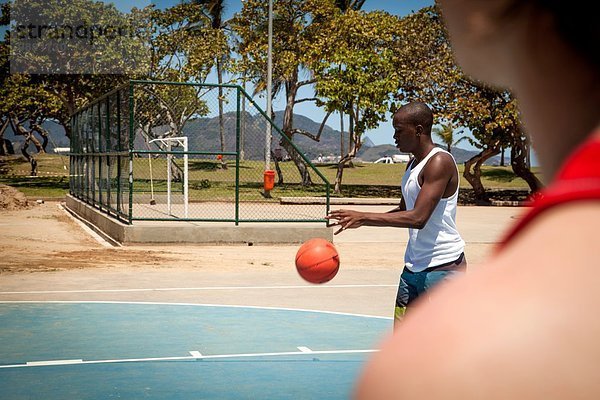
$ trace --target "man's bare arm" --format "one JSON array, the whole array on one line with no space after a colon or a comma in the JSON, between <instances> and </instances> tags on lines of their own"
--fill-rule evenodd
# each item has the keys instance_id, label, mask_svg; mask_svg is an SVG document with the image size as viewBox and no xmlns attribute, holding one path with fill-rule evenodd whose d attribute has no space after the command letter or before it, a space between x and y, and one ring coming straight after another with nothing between
<instances>
[{"instance_id":1,"label":"man's bare arm","mask_svg":"<svg viewBox=\"0 0 600 400\"><path fill-rule=\"evenodd\" d=\"M369 226L381 226L411 228L422 229L425 225L442 197L456 167L450 158L434 156L430 159L424 170L424 180L414 208L406 211L406 206L403 199L400 206L405 210L382 213L362 212L351 210L334 210L325 218L337 221L332 225L339 225L340 229L334 233L337 234L346 229L353 229L364 225Z\"/></svg>"}]
</instances>

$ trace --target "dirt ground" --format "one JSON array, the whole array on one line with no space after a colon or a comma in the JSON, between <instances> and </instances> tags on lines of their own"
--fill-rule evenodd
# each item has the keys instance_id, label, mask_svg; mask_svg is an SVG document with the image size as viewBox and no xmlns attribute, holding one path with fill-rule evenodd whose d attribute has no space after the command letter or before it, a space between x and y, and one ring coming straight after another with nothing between
<instances>
[{"instance_id":1,"label":"dirt ground","mask_svg":"<svg viewBox=\"0 0 600 400\"><path fill-rule=\"evenodd\" d=\"M292 265L298 245L267 245L255 246L233 245L158 245L111 247L98 241L66 212L60 202L47 202L42 204L35 204L28 208L0 212L0 274L37 272L97 268L133 268L144 267L168 269L173 268L188 268L219 271L244 268L286 268ZM402 258L403 248L395 244L403 244L402 239L394 239L384 243L371 241L368 227L335 237L336 247L353 268L361 266L368 269L397 268ZM494 244L485 240L481 243L471 243L470 262L479 264ZM359 233L363 233L364 241L359 243L356 238ZM480 250L476 245L485 245Z\"/></svg>"},{"instance_id":2,"label":"dirt ground","mask_svg":"<svg viewBox=\"0 0 600 400\"><path fill-rule=\"evenodd\" d=\"M175 268L189 268L201 270L238 270L246 268L265 269L282 267L287 268L292 265L298 245L267 245L257 246L231 245L159 245L115 247L107 247L94 238L63 209L60 202L48 202L23 209L0 212L0 274L28 273L80 269L119 268L136 268L143 267L164 269ZM343 249L344 257L358 264L372 265L372 268L384 268L388 257L397 259L400 249L395 248L388 252L365 251L366 245L353 243L347 245L339 244Z\"/></svg>"},{"instance_id":3,"label":"dirt ground","mask_svg":"<svg viewBox=\"0 0 600 400\"><path fill-rule=\"evenodd\" d=\"M30 208L31 206L30 202L26 198L23 193L11 187L0 183L0 210L17 210Z\"/></svg>"}]
</instances>

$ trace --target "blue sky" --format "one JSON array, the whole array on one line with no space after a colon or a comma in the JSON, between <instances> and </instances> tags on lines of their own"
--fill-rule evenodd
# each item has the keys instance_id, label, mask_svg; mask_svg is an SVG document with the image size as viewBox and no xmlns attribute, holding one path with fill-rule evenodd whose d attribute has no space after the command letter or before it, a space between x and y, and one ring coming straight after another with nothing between
<instances>
[{"instance_id":1,"label":"blue sky","mask_svg":"<svg viewBox=\"0 0 600 400\"><path fill-rule=\"evenodd\" d=\"M384 10L392 14L399 15L405 15L409 13L420 9L426 6L433 5L434 1L432 0L366 0L363 9L367 11L376 10ZM229 17L242 8L242 0L226 0L226 7L225 12L227 17ZM177 3L177 0L156 0L152 2L161 8ZM120 0L114 4L121 4L125 5L130 4L148 4L148 1L138 0Z\"/></svg>"}]
</instances>

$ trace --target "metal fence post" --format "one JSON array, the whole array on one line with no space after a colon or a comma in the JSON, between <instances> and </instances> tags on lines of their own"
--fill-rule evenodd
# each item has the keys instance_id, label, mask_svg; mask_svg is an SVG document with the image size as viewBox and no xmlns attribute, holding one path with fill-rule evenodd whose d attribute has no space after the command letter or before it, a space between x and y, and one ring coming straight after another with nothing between
<instances>
[{"instance_id":1,"label":"metal fence post","mask_svg":"<svg viewBox=\"0 0 600 400\"><path fill-rule=\"evenodd\" d=\"M236 100L237 104L236 109L236 165L235 192L235 226L239 225L239 184L240 186L239 177L240 155L240 136L241 116L240 112L241 104L241 95L239 87L236 90L237 99Z\"/></svg>"},{"instance_id":2,"label":"metal fence post","mask_svg":"<svg viewBox=\"0 0 600 400\"><path fill-rule=\"evenodd\" d=\"M134 88L133 83L130 82L129 85L129 214L128 216L129 224L132 224L133 210L133 158L134 154L133 152L134 148L133 144L134 138Z\"/></svg>"},{"instance_id":3,"label":"metal fence post","mask_svg":"<svg viewBox=\"0 0 600 400\"><path fill-rule=\"evenodd\" d=\"M122 156L120 154L122 150L121 141L121 98L120 94L121 92L120 89L117 93L117 148L119 155L117 158L117 213L121 215L122 211L121 207L122 199L121 176L121 168L122 170L121 160Z\"/></svg>"},{"instance_id":4,"label":"metal fence post","mask_svg":"<svg viewBox=\"0 0 600 400\"><path fill-rule=\"evenodd\" d=\"M111 202L111 160L110 154L112 151L110 144L110 96L107 96L105 105L106 111L106 128L105 132L106 136L106 142L105 147L107 155L106 156L107 167L106 178L106 201L109 211L112 207Z\"/></svg>"}]
</instances>

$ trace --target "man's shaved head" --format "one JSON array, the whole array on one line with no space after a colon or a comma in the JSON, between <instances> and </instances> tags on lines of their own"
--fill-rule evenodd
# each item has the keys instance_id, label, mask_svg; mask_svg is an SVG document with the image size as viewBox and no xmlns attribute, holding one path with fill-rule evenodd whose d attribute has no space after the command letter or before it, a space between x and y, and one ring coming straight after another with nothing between
<instances>
[{"instance_id":1,"label":"man's shaved head","mask_svg":"<svg viewBox=\"0 0 600 400\"><path fill-rule=\"evenodd\" d=\"M433 123L433 114L431 110L425 103L421 102L410 102L400 108L396 111L395 115L402 117L406 121L412 124L417 125L421 125L427 135L430 135Z\"/></svg>"}]
</instances>

